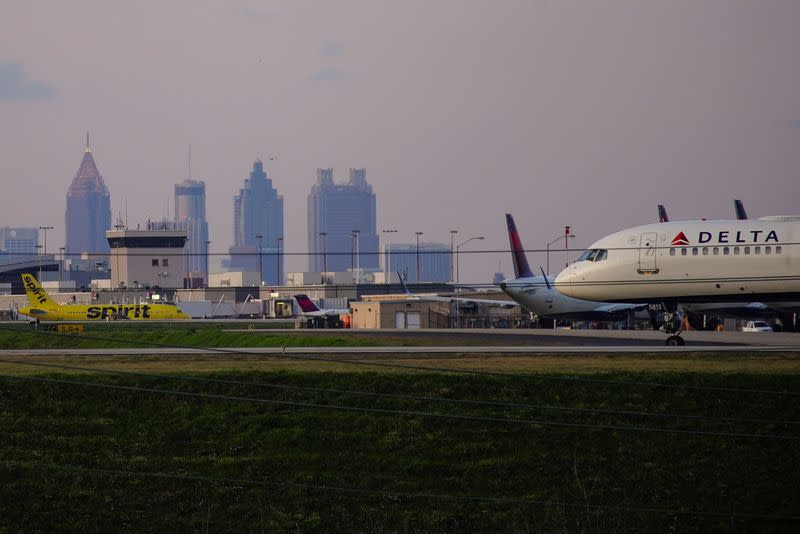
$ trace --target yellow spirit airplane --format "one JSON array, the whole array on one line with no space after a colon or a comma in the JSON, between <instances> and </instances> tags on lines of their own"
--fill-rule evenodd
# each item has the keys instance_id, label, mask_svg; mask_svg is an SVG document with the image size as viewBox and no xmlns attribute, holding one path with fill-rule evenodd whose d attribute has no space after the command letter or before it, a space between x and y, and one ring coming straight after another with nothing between
<instances>
[{"instance_id":1,"label":"yellow spirit airplane","mask_svg":"<svg viewBox=\"0 0 800 534\"><path fill-rule=\"evenodd\" d=\"M190 319L189 315L182 311L180 307L173 304L151 303L146 304L98 305L58 304L52 301L33 275L27 274L21 274L28 300L29 306L17 310L21 314L36 319L46 321L75 321L124 319L135 320L153 320Z\"/></svg>"}]
</instances>

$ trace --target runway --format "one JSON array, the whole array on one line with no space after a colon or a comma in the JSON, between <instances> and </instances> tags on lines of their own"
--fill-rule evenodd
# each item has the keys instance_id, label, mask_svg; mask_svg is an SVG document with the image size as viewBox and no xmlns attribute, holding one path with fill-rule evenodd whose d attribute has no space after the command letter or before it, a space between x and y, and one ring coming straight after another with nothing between
<instances>
[{"instance_id":1,"label":"runway","mask_svg":"<svg viewBox=\"0 0 800 534\"><path fill-rule=\"evenodd\" d=\"M392 340L398 343L379 346L244 347L209 347L197 348L170 346L127 348L86 348L12 349L0 351L1 356L53 356L57 355L108 356L227 355L386 355L401 355L412 358L416 355L438 355L459 354L468 355L491 354L495 355L558 354L658 354L727 352L732 353L800 352L800 333L683 332L686 342L685 347L664 346L665 333L650 331L550 330L470 330L374 330L241 330L242 335L255 336L277 333L295 333L350 337L361 340Z\"/></svg>"}]
</instances>

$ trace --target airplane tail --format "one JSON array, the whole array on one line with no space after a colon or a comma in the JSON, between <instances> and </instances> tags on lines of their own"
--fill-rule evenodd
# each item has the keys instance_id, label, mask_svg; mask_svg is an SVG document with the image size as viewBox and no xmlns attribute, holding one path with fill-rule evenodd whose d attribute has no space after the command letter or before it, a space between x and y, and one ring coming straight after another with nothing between
<instances>
[{"instance_id":1,"label":"airplane tail","mask_svg":"<svg viewBox=\"0 0 800 534\"><path fill-rule=\"evenodd\" d=\"M398 271L397 273L400 281L403 292L407 295L411 295L412 294L405 283L402 276L400 272Z\"/></svg>"},{"instance_id":2,"label":"airplane tail","mask_svg":"<svg viewBox=\"0 0 800 534\"><path fill-rule=\"evenodd\" d=\"M46 308L55 308L56 304L52 301L33 275L27 273L22 275L23 286L24 286L29 304L33 307Z\"/></svg>"},{"instance_id":3,"label":"airplane tail","mask_svg":"<svg viewBox=\"0 0 800 534\"><path fill-rule=\"evenodd\" d=\"M319 307L305 294L298 294L294 296L303 313L305 313L321 311Z\"/></svg>"},{"instance_id":4,"label":"airplane tail","mask_svg":"<svg viewBox=\"0 0 800 534\"><path fill-rule=\"evenodd\" d=\"M742 201L738 199L734 200L736 216L738 220L747 220L748 218Z\"/></svg>"},{"instance_id":5,"label":"airplane tail","mask_svg":"<svg viewBox=\"0 0 800 534\"><path fill-rule=\"evenodd\" d=\"M512 215L506 213L506 218L511 251L515 275L516 278L524 278L533 276L528 263L525 252L523 247Z\"/></svg>"},{"instance_id":6,"label":"airplane tail","mask_svg":"<svg viewBox=\"0 0 800 534\"><path fill-rule=\"evenodd\" d=\"M664 205L659 204L658 206L659 222L662 223L669 222L669 218L666 209Z\"/></svg>"}]
</instances>

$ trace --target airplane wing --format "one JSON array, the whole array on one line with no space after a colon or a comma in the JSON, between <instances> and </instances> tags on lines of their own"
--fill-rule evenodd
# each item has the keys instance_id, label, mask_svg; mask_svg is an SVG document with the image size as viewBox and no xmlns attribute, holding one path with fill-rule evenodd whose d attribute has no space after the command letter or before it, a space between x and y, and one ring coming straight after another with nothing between
<instances>
[{"instance_id":1,"label":"airplane wing","mask_svg":"<svg viewBox=\"0 0 800 534\"><path fill-rule=\"evenodd\" d=\"M511 300L487 299L463 297L432 295L424 295L414 294L414 298L445 302L455 302L475 304L484 304L492 306L498 306L504 308L510 308L519 306L519 304Z\"/></svg>"},{"instance_id":2,"label":"airplane wing","mask_svg":"<svg viewBox=\"0 0 800 534\"><path fill-rule=\"evenodd\" d=\"M616 303L610 303L596 307L596 311L610 314L623 312L630 311L643 311L648 309L648 304L638 304Z\"/></svg>"}]
</instances>

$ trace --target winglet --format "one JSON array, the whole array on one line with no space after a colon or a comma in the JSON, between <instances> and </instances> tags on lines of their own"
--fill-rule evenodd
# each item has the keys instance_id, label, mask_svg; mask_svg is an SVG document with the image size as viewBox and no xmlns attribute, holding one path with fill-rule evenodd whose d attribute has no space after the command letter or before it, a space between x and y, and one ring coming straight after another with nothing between
<instances>
[{"instance_id":1,"label":"winglet","mask_svg":"<svg viewBox=\"0 0 800 534\"><path fill-rule=\"evenodd\" d=\"M669 220L666 209L664 205L659 204L658 206L659 222L662 223L669 222Z\"/></svg>"},{"instance_id":2,"label":"winglet","mask_svg":"<svg viewBox=\"0 0 800 534\"><path fill-rule=\"evenodd\" d=\"M742 201L736 198L734 201L736 216L738 220L747 220L748 218Z\"/></svg>"},{"instance_id":3,"label":"winglet","mask_svg":"<svg viewBox=\"0 0 800 534\"><path fill-rule=\"evenodd\" d=\"M531 271L513 218L511 214L506 214L506 218L512 258L516 278L524 278L533 276Z\"/></svg>"},{"instance_id":4,"label":"winglet","mask_svg":"<svg viewBox=\"0 0 800 534\"><path fill-rule=\"evenodd\" d=\"M50 298L33 275L25 273L27 274L21 274L23 283L30 306L35 307L54 308L55 304Z\"/></svg>"},{"instance_id":5,"label":"winglet","mask_svg":"<svg viewBox=\"0 0 800 534\"><path fill-rule=\"evenodd\" d=\"M543 268L540 265L540 269L546 286L548 290L551 290L552 289L548 279L545 273Z\"/></svg>"},{"instance_id":6,"label":"winglet","mask_svg":"<svg viewBox=\"0 0 800 534\"><path fill-rule=\"evenodd\" d=\"M304 313L314 312L321 311L318 307L307 295L303 294L297 294L293 296Z\"/></svg>"}]
</instances>

